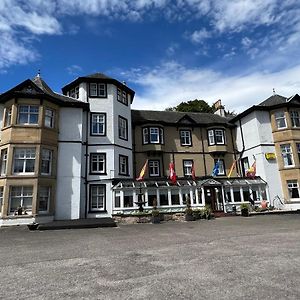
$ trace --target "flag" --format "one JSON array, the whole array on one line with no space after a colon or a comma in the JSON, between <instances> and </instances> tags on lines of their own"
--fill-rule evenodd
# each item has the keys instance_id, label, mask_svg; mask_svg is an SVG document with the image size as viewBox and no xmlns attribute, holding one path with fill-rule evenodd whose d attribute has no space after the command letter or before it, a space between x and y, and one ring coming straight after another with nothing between
<instances>
[{"instance_id":1,"label":"flag","mask_svg":"<svg viewBox=\"0 0 300 300\"><path fill-rule=\"evenodd\" d=\"M192 164L192 170L191 175L193 180L197 179L196 178L195 171L194 161Z\"/></svg>"},{"instance_id":2,"label":"flag","mask_svg":"<svg viewBox=\"0 0 300 300\"><path fill-rule=\"evenodd\" d=\"M232 173L234 170L236 166L236 160L234 160L230 169L227 177L230 178L232 174Z\"/></svg>"},{"instance_id":3,"label":"flag","mask_svg":"<svg viewBox=\"0 0 300 300\"><path fill-rule=\"evenodd\" d=\"M176 176L174 164L173 162L170 162L169 167L169 177L170 179L173 184L176 184L177 181Z\"/></svg>"},{"instance_id":4,"label":"flag","mask_svg":"<svg viewBox=\"0 0 300 300\"><path fill-rule=\"evenodd\" d=\"M219 173L219 160L220 162L219 158L216 162L212 172L212 176L217 176Z\"/></svg>"},{"instance_id":5,"label":"flag","mask_svg":"<svg viewBox=\"0 0 300 300\"><path fill-rule=\"evenodd\" d=\"M147 167L148 161L147 159L142 169L141 170L138 178L135 179L138 181L142 181L144 178Z\"/></svg>"},{"instance_id":6,"label":"flag","mask_svg":"<svg viewBox=\"0 0 300 300\"><path fill-rule=\"evenodd\" d=\"M256 159L254 155L253 158L254 156L254 161L252 165L246 172L246 177L254 178L256 175Z\"/></svg>"}]
</instances>

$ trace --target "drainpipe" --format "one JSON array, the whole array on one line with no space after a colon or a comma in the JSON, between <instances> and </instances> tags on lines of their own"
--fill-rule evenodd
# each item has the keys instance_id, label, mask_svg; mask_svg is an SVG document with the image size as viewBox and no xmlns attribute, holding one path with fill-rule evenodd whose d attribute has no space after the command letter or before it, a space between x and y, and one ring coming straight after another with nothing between
<instances>
[{"instance_id":1,"label":"drainpipe","mask_svg":"<svg viewBox=\"0 0 300 300\"><path fill-rule=\"evenodd\" d=\"M88 127L89 129L88 118L88 111L90 110L87 110L86 113L86 129L85 146L85 173L84 177L85 191L85 219L87 219L88 211L88 184L87 180L88 166L88 136L89 132ZM87 96L87 103L89 103L88 94Z\"/></svg>"}]
</instances>

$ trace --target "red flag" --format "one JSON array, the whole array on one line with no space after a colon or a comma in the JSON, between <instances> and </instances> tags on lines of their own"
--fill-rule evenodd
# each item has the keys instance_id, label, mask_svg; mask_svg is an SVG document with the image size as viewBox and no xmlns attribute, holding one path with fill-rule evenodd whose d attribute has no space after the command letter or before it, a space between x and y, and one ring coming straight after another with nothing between
<instances>
[{"instance_id":1,"label":"red flag","mask_svg":"<svg viewBox=\"0 0 300 300\"><path fill-rule=\"evenodd\" d=\"M135 179L138 181L142 181L144 178L147 167L148 161L147 159L142 169L141 170L138 178Z\"/></svg>"},{"instance_id":2,"label":"red flag","mask_svg":"<svg viewBox=\"0 0 300 300\"><path fill-rule=\"evenodd\" d=\"M177 178L175 171L174 164L172 161L169 165L169 177L172 183L175 184L176 184L177 181L176 176Z\"/></svg>"},{"instance_id":3,"label":"red flag","mask_svg":"<svg viewBox=\"0 0 300 300\"><path fill-rule=\"evenodd\" d=\"M195 180L196 179L195 170L194 161L192 164L192 179Z\"/></svg>"}]
</instances>

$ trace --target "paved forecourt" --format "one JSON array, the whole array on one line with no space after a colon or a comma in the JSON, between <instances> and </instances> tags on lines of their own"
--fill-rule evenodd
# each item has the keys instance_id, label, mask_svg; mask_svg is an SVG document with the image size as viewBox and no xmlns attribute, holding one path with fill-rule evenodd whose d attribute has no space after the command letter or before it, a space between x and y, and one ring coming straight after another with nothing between
<instances>
[{"instance_id":1,"label":"paved forecourt","mask_svg":"<svg viewBox=\"0 0 300 300\"><path fill-rule=\"evenodd\" d=\"M170 222L156 225L148 224L124 225L117 228L106 228L31 232L24 228L0 228L0 265L1 299L242 299L300 299L300 215L279 215L277 216L255 216L248 218L237 217L221 218L209 221L203 220L195 222Z\"/></svg>"}]
</instances>

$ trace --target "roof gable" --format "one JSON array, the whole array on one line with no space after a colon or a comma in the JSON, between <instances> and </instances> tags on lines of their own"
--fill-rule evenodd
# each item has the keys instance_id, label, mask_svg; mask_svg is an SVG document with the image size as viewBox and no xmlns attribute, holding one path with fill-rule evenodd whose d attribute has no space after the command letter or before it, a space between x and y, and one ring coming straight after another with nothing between
<instances>
[{"instance_id":1,"label":"roof gable","mask_svg":"<svg viewBox=\"0 0 300 300\"><path fill-rule=\"evenodd\" d=\"M188 115L187 114L185 115L178 120L177 123L189 125L197 123L195 121L195 120Z\"/></svg>"}]
</instances>

